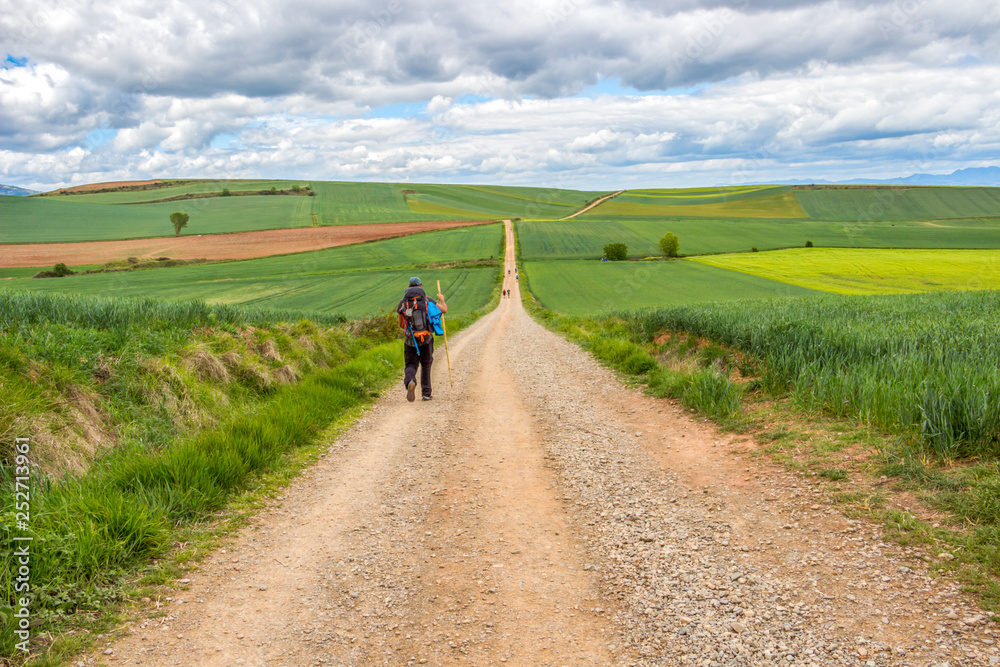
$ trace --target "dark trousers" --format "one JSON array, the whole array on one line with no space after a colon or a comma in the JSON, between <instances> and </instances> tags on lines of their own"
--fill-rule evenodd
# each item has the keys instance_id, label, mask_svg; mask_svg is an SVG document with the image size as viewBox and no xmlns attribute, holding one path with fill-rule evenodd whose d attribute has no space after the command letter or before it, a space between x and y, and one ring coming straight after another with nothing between
<instances>
[{"instance_id":1,"label":"dark trousers","mask_svg":"<svg viewBox=\"0 0 1000 667\"><path fill-rule=\"evenodd\" d=\"M428 343L419 346L419 355L414 347L404 344L404 355L405 365L404 386L408 385L411 380L415 381L418 364L420 368L420 383L422 396L431 396L432 392L431 383L431 366L433 362L433 339L431 338Z\"/></svg>"}]
</instances>

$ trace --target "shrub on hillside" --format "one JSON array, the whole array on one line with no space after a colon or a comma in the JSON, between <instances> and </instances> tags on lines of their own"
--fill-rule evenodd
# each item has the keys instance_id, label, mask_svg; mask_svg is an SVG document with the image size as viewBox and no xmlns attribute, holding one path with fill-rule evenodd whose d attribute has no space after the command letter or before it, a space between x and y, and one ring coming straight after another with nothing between
<instances>
[{"instance_id":1,"label":"shrub on hillside","mask_svg":"<svg viewBox=\"0 0 1000 667\"><path fill-rule=\"evenodd\" d=\"M610 261L624 261L628 257L626 244L622 243L611 243L604 246L604 257Z\"/></svg>"},{"instance_id":2,"label":"shrub on hillside","mask_svg":"<svg viewBox=\"0 0 1000 667\"><path fill-rule=\"evenodd\" d=\"M52 270L41 271L32 277L36 278L63 277L77 274L73 271L64 263L56 263Z\"/></svg>"},{"instance_id":3,"label":"shrub on hillside","mask_svg":"<svg viewBox=\"0 0 1000 667\"><path fill-rule=\"evenodd\" d=\"M181 230L187 226L189 219L189 215L181 212L175 212L170 215L171 224L172 223L175 230L175 236L179 236Z\"/></svg>"},{"instance_id":4,"label":"shrub on hillside","mask_svg":"<svg viewBox=\"0 0 1000 667\"><path fill-rule=\"evenodd\" d=\"M679 239L675 234L667 232L659 242L659 250L665 255L669 257L677 257L679 252Z\"/></svg>"}]
</instances>

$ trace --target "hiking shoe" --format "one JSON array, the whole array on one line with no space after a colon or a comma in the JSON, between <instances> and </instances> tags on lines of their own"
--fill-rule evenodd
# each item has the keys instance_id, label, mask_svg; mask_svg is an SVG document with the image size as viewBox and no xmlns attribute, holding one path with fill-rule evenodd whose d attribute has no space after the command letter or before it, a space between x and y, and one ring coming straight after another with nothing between
<instances>
[{"instance_id":1,"label":"hiking shoe","mask_svg":"<svg viewBox=\"0 0 1000 667\"><path fill-rule=\"evenodd\" d=\"M411 402L415 401L415 391L416 385L415 381L411 381L406 385L407 391L407 401Z\"/></svg>"},{"instance_id":2,"label":"hiking shoe","mask_svg":"<svg viewBox=\"0 0 1000 667\"><path fill-rule=\"evenodd\" d=\"M423 396L422 395L422 400L425 401L429 401L433 400L432 397L433 396L427 395Z\"/></svg>"}]
</instances>

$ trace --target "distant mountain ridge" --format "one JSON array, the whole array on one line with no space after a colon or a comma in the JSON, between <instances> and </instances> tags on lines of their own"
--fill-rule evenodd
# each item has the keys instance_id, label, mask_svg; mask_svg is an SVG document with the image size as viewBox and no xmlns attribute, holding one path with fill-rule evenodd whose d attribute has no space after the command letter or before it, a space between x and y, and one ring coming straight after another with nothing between
<instances>
[{"instance_id":1,"label":"distant mountain ridge","mask_svg":"<svg viewBox=\"0 0 1000 667\"><path fill-rule=\"evenodd\" d=\"M0 184L0 195L21 196L26 196L39 193L38 192L20 187Z\"/></svg>"},{"instance_id":2,"label":"distant mountain ridge","mask_svg":"<svg viewBox=\"0 0 1000 667\"><path fill-rule=\"evenodd\" d=\"M914 174L909 176L889 179L856 179L841 181L813 180L782 180L775 183L799 185L804 184L849 184L924 185L959 186L1000 186L1000 167L996 166L958 169L950 174Z\"/></svg>"}]
</instances>

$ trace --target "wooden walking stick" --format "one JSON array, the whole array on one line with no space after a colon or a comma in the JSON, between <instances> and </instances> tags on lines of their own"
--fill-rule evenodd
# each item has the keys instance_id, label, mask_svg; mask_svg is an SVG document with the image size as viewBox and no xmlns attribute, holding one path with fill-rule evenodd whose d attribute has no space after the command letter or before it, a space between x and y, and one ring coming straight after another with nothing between
<instances>
[{"instance_id":1,"label":"wooden walking stick","mask_svg":"<svg viewBox=\"0 0 1000 667\"><path fill-rule=\"evenodd\" d=\"M453 387L452 373L450 363L450 356L448 346L446 325L444 315L442 312L441 320L446 350L446 358L448 367L450 387L451 385ZM437 280L438 294L443 296L441 291L440 280Z\"/></svg>"}]
</instances>

